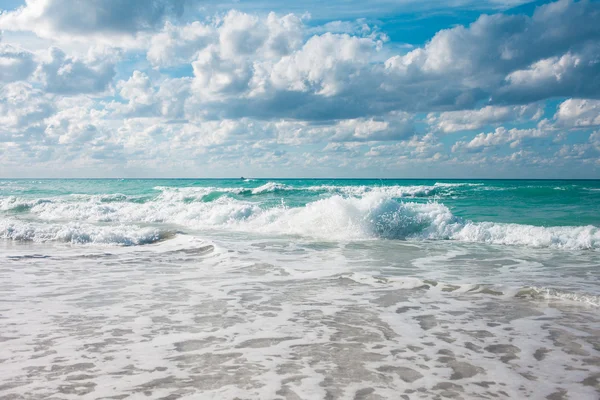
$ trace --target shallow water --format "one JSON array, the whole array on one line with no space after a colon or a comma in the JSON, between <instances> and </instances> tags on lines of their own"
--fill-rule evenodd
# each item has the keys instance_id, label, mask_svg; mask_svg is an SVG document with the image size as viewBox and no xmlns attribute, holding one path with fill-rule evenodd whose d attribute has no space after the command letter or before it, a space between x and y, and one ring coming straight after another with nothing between
<instances>
[{"instance_id":1,"label":"shallow water","mask_svg":"<svg viewBox=\"0 0 600 400\"><path fill-rule=\"evenodd\" d=\"M500 220L492 221L479 214L458 217L460 204L475 200L445 198L434 203L427 193L396 197L400 192L413 191L395 183L388 189L367 189L341 181L340 188L308 195L289 189L272 189L276 182L245 182L260 193L238 193L239 182L222 185L236 190L216 198L204 199L215 191L190 186L146 190L153 182L114 189L123 183L101 181L101 187L78 181L54 184L43 181L42 193L28 194L34 184L20 182L22 189L4 189L2 201L22 208L4 207L0 259L0 398L74 398L357 399L504 398L597 399L600 394L600 261L592 212L579 210L589 227L555 215L562 224L535 224L535 214L517 221L490 205L486 210ZM487 185L469 181L462 196ZM76 191L59 185L82 185ZM297 197L293 206L287 192Z\"/></svg>"}]
</instances>

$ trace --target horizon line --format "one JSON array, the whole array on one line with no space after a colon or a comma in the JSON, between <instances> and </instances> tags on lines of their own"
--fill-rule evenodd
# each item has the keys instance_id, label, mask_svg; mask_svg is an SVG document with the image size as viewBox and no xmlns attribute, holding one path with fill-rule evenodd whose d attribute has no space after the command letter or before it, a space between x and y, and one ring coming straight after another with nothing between
<instances>
[{"instance_id":1,"label":"horizon line","mask_svg":"<svg viewBox=\"0 0 600 400\"><path fill-rule=\"evenodd\" d=\"M445 178L441 177L427 178L423 177L417 178L390 178L368 177L296 177L292 178L272 177L222 177L218 178L188 177L55 177L51 178L47 177L30 177L8 178L0 177L0 180L246 180L250 179L263 180L348 180L467 180L496 181L504 180L523 181L537 180L552 181L589 181L600 180L600 177L596 178Z\"/></svg>"}]
</instances>

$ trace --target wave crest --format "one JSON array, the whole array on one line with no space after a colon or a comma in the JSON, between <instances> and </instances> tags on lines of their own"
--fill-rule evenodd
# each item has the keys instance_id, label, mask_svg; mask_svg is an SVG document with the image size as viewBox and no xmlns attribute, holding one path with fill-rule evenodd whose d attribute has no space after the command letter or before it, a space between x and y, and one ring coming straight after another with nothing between
<instances>
[{"instance_id":1,"label":"wave crest","mask_svg":"<svg viewBox=\"0 0 600 400\"><path fill-rule=\"evenodd\" d=\"M17 205L27 206L28 214L43 222L54 222L69 221L73 223L156 224L176 225L198 230L211 229L294 235L330 240L385 239L431 240L453 240L465 242L579 250L600 248L600 230L593 226L565 227L545 227L515 224L487 222L474 222L455 216L448 207L439 202L419 203L399 200L395 194L372 191L359 196L335 194L299 207L288 207L284 203L277 205L222 196L203 201L204 196L213 192L213 188L168 188L151 200L140 203L132 202L130 198L111 197L109 202L102 198L89 198L76 201L72 198L58 198L51 200L22 201L13 199L3 204L12 210ZM102 236L94 232L89 240L75 226L72 237L62 241L95 241ZM16 234L21 228L12 227L9 235L4 221L3 237L27 238L29 234ZM266 184L256 189L263 191L289 190L284 186ZM53 237L58 235L56 228L49 233L33 233L31 237ZM125 235L116 242L128 242Z\"/></svg>"},{"instance_id":2,"label":"wave crest","mask_svg":"<svg viewBox=\"0 0 600 400\"><path fill-rule=\"evenodd\" d=\"M137 226L96 226L88 224L73 223L63 224L42 224L12 220L0 221L0 238L18 241L49 242L58 242L76 244L105 244L129 246L148 244L169 238L174 233L162 231L156 228L141 228Z\"/></svg>"}]
</instances>

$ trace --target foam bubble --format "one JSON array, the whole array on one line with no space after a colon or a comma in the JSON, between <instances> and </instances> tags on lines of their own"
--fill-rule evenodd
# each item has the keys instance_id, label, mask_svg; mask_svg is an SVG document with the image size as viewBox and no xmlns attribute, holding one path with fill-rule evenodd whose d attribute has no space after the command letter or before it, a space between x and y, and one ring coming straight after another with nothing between
<instances>
[{"instance_id":1,"label":"foam bubble","mask_svg":"<svg viewBox=\"0 0 600 400\"><path fill-rule=\"evenodd\" d=\"M20 211L24 210L29 209L35 205L52 201L48 199L25 199L13 196L9 196L7 197L0 198L0 211Z\"/></svg>"},{"instance_id":2,"label":"foam bubble","mask_svg":"<svg viewBox=\"0 0 600 400\"><path fill-rule=\"evenodd\" d=\"M532 286L519 290L515 297L526 298L556 300L564 301L564 300L596 306L600 306L600 296L584 293L578 293L566 291L554 288Z\"/></svg>"},{"instance_id":3,"label":"foam bubble","mask_svg":"<svg viewBox=\"0 0 600 400\"><path fill-rule=\"evenodd\" d=\"M468 242L476 242L505 245L517 245L538 248L551 248L579 250L600 248L600 230L594 226L566 227L543 227L527 225L485 222L479 223L469 222L453 226L446 238L450 239Z\"/></svg>"},{"instance_id":4,"label":"foam bubble","mask_svg":"<svg viewBox=\"0 0 600 400\"><path fill-rule=\"evenodd\" d=\"M307 204L305 207L273 209L249 222L260 231L290 234L342 240L375 238L404 239L425 231L431 230L435 221L451 221L454 217L445 206L435 203L424 204L410 203L400 203L387 196L377 193L372 193L360 198L348 198L337 195Z\"/></svg>"},{"instance_id":5,"label":"foam bubble","mask_svg":"<svg viewBox=\"0 0 600 400\"><path fill-rule=\"evenodd\" d=\"M346 186L324 185L307 187L307 190L317 192L325 192L350 196L360 197L372 193L377 193L396 198L413 197L425 197L443 194L436 185L430 186L421 185L413 186Z\"/></svg>"},{"instance_id":6,"label":"foam bubble","mask_svg":"<svg viewBox=\"0 0 600 400\"><path fill-rule=\"evenodd\" d=\"M186 187L182 188L164 187L159 186L154 188L161 191L164 198L179 198L183 197L189 200L199 200L211 193L217 192L224 193L229 193L241 195L260 195L268 193L300 191L305 191L321 193L339 194L349 196L361 197L369 193L381 193L395 198L414 197L444 196L453 194L452 189L461 186L477 186L480 184L452 183L436 183L433 185L418 185L402 186L398 185L384 186L372 186L368 185L354 186L332 185L317 185L305 187L300 187L288 185L281 183L270 181L256 188L236 187L229 188L223 187L210 187L194 188Z\"/></svg>"},{"instance_id":7,"label":"foam bubble","mask_svg":"<svg viewBox=\"0 0 600 400\"><path fill-rule=\"evenodd\" d=\"M294 190L295 188L289 186L284 184L273 182L267 182L267 183L259 187L252 189L251 192L253 194L258 194L274 192L281 190Z\"/></svg>"},{"instance_id":8,"label":"foam bubble","mask_svg":"<svg viewBox=\"0 0 600 400\"><path fill-rule=\"evenodd\" d=\"M141 228L137 226L96 226L88 224L73 223L63 224L44 224L11 220L0 220L0 238L21 241L45 242L50 241L77 244L88 244L86 243L121 245L127 246L148 244L165 239L172 234L155 228Z\"/></svg>"},{"instance_id":9,"label":"foam bubble","mask_svg":"<svg viewBox=\"0 0 600 400\"><path fill-rule=\"evenodd\" d=\"M449 208L439 202L419 203L398 200L398 193L384 193L378 189L355 195L334 194L329 197L309 203L300 207L275 206L223 196L202 202L207 194L214 193L214 188L163 188L161 193L153 199L138 203L123 195L110 195L109 199L96 196L79 197L69 196L51 199L23 200L12 198L5 199L3 207L13 209L17 206L25 206L31 215L43 221L70 221L92 223L138 224L151 223L173 224L197 230L212 229L278 234L296 235L331 240L377 239L442 240L547 248L570 249L600 249L600 230L595 226L561 227L545 227L515 224L486 222L472 222L453 215ZM289 189L284 185L268 183L253 190L262 192ZM360 192L362 187L354 187ZM233 191L237 188L223 189Z\"/></svg>"},{"instance_id":10,"label":"foam bubble","mask_svg":"<svg viewBox=\"0 0 600 400\"><path fill-rule=\"evenodd\" d=\"M385 287L392 287L396 289L412 289L427 290L433 293L444 294L467 295L493 296L505 299L516 298L535 300L551 300L581 303L600 307L600 296L583 292L575 292L549 287L528 286L524 287L513 287L494 284L466 283L453 283L436 281L428 279L422 279L414 277L380 276L354 272L340 274L340 276L358 283L370 285L378 288Z\"/></svg>"}]
</instances>

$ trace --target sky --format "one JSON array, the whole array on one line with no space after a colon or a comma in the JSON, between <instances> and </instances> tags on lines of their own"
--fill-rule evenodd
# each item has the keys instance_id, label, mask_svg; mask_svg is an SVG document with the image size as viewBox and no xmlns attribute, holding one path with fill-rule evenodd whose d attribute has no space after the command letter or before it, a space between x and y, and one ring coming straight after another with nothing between
<instances>
[{"instance_id":1,"label":"sky","mask_svg":"<svg viewBox=\"0 0 600 400\"><path fill-rule=\"evenodd\" d=\"M600 1L462 0L376 0L282 1L130 0L0 0L0 177L307 177L453 178L600 178Z\"/></svg>"}]
</instances>

